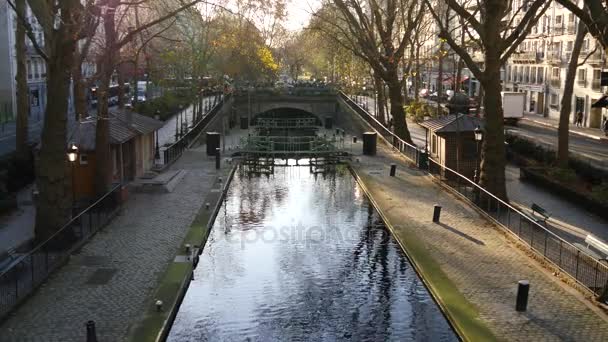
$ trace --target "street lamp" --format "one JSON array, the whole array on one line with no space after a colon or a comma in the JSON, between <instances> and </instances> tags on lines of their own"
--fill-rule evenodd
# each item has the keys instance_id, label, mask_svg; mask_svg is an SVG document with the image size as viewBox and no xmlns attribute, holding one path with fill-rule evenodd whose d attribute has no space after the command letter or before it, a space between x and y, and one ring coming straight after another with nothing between
<instances>
[{"instance_id":1,"label":"street lamp","mask_svg":"<svg viewBox=\"0 0 608 342\"><path fill-rule=\"evenodd\" d=\"M477 183L479 182L479 166L480 144L483 139L483 131L480 127L479 124L474 130L474 136L476 143L476 167L474 175L474 182Z\"/></svg>"},{"instance_id":2,"label":"street lamp","mask_svg":"<svg viewBox=\"0 0 608 342\"><path fill-rule=\"evenodd\" d=\"M72 198L72 212L74 208L75 197L76 197L75 193L74 178L74 172L75 174L74 166L78 156L78 148L74 142L71 142L69 145L67 154L69 162L70 162L71 166L71 176Z\"/></svg>"}]
</instances>

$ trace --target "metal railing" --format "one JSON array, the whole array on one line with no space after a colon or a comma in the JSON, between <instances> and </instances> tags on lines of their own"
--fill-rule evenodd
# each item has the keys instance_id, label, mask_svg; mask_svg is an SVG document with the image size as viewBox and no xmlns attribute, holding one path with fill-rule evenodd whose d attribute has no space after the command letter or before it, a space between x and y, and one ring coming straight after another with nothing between
<instances>
[{"instance_id":1,"label":"metal railing","mask_svg":"<svg viewBox=\"0 0 608 342\"><path fill-rule=\"evenodd\" d=\"M342 92L338 95L369 124L373 127L376 132L383 138L396 150L400 152L413 163L419 166L423 165L426 161L426 153L420 151L418 147L405 141L396 135L362 107L355 101Z\"/></svg>"},{"instance_id":2,"label":"metal railing","mask_svg":"<svg viewBox=\"0 0 608 342\"><path fill-rule=\"evenodd\" d=\"M83 245L94 234L114 217L119 210L121 205L120 197L121 185L117 185L107 193L71 220L45 241L39 244L29 252L18 257L12 262L8 268L0 273L0 320L4 317L26 298L48 278L50 274L64 264L72 253Z\"/></svg>"},{"instance_id":3,"label":"metal railing","mask_svg":"<svg viewBox=\"0 0 608 342\"><path fill-rule=\"evenodd\" d=\"M227 94L222 97L215 105L212 109L202 116L192 128L174 143L162 151L163 155L162 162L164 166L171 164L181 156L184 150L188 148L194 140L198 137L201 132L219 112L222 108L224 104L231 96L231 94Z\"/></svg>"},{"instance_id":4,"label":"metal railing","mask_svg":"<svg viewBox=\"0 0 608 342\"><path fill-rule=\"evenodd\" d=\"M497 223L511 233L532 250L573 278L579 284L597 296L604 297L608 284L608 263L596 259L585 251L578 248L539 223L532 217L517 209L484 189L467 177L429 158L424 163L416 162L420 169L427 171L441 183L456 191L471 203L484 212ZM339 93L341 97L367 122L389 142L391 138L397 141L401 140L368 113L342 93ZM419 161L426 153L421 150L411 151L414 147L408 144L408 148L399 150L407 159Z\"/></svg>"},{"instance_id":5,"label":"metal railing","mask_svg":"<svg viewBox=\"0 0 608 342\"><path fill-rule=\"evenodd\" d=\"M271 153L301 153L340 152L338 145L344 142L334 135L329 138L321 136L249 136L241 138L237 150L243 153L266 154Z\"/></svg>"}]
</instances>

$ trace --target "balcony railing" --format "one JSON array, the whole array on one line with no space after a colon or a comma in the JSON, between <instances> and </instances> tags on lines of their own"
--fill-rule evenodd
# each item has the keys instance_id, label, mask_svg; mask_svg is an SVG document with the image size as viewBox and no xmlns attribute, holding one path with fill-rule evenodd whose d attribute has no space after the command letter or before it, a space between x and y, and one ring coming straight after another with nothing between
<instances>
[{"instance_id":1,"label":"balcony railing","mask_svg":"<svg viewBox=\"0 0 608 342\"><path fill-rule=\"evenodd\" d=\"M556 51L554 51L548 53L548 61L551 63L561 63L562 61L561 57L561 53Z\"/></svg>"},{"instance_id":2,"label":"balcony railing","mask_svg":"<svg viewBox=\"0 0 608 342\"><path fill-rule=\"evenodd\" d=\"M565 29L563 25L561 24L557 24L552 27L552 33L555 35L563 35L565 31Z\"/></svg>"},{"instance_id":3,"label":"balcony railing","mask_svg":"<svg viewBox=\"0 0 608 342\"><path fill-rule=\"evenodd\" d=\"M561 80L559 79L551 79L550 82L551 86L554 87L560 87L561 85Z\"/></svg>"},{"instance_id":4,"label":"balcony railing","mask_svg":"<svg viewBox=\"0 0 608 342\"><path fill-rule=\"evenodd\" d=\"M587 86L587 82L586 79L577 79L577 85L580 87L585 87Z\"/></svg>"},{"instance_id":5,"label":"balcony railing","mask_svg":"<svg viewBox=\"0 0 608 342\"><path fill-rule=\"evenodd\" d=\"M529 62L536 62L537 60L537 53L535 52L517 52L519 53L514 53L512 58L514 61Z\"/></svg>"},{"instance_id":6,"label":"balcony railing","mask_svg":"<svg viewBox=\"0 0 608 342\"><path fill-rule=\"evenodd\" d=\"M596 65L600 65L602 64L604 59L603 55L600 51L596 51L588 57L586 62L587 64ZM588 56L585 54L580 54L579 58L584 60L584 58Z\"/></svg>"},{"instance_id":7,"label":"balcony railing","mask_svg":"<svg viewBox=\"0 0 608 342\"><path fill-rule=\"evenodd\" d=\"M569 34L576 34L577 28L575 24L573 23L569 23L566 27L566 33Z\"/></svg>"}]
</instances>

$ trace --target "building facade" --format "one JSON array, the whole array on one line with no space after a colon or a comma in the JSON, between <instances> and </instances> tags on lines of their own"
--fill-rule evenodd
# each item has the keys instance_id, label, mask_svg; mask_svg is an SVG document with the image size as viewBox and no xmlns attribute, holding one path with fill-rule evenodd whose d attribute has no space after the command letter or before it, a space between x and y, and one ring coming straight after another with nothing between
<instances>
[{"instance_id":1,"label":"building facade","mask_svg":"<svg viewBox=\"0 0 608 342\"><path fill-rule=\"evenodd\" d=\"M558 120L560 111L568 64L571 57L578 24L578 20L573 13L562 6L554 2L520 46L517 52L513 54L507 63L503 86L506 91L524 92L526 96L525 111ZM602 47L588 34L585 38L579 59L579 63L586 62L577 68L576 76L573 93L570 119L572 123L577 112L583 112L583 123L585 127L599 128L606 115L606 109L592 108L591 105L603 95L603 89L600 85L600 76L605 64L606 58Z\"/></svg>"},{"instance_id":2,"label":"building facade","mask_svg":"<svg viewBox=\"0 0 608 342\"><path fill-rule=\"evenodd\" d=\"M16 14L7 1L0 2L0 122L10 122L15 120L17 104L16 91L16 79L17 68L15 42L15 34L17 22ZM47 101L47 90L46 86L47 66L45 61L36 51L30 39L26 37L27 73L28 94L30 107L29 123L34 126L43 119ZM26 19L31 26L38 45L44 48L44 34L28 6L26 14ZM95 63L85 62L82 69L84 77L91 77L97 72ZM68 108L68 114L74 114L74 102L71 90Z\"/></svg>"}]
</instances>

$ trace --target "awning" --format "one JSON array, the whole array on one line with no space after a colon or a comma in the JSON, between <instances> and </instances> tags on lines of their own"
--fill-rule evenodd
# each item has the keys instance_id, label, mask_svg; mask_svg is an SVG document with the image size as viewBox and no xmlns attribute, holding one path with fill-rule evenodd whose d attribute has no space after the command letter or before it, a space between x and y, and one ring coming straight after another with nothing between
<instances>
[{"instance_id":1,"label":"awning","mask_svg":"<svg viewBox=\"0 0 608 342\"><path fill-rule=\"evenodd\" d=\"M590 106L593 108L604 108L608 107L608 96L604 95L606 96L602 96L602 97Z\"/></svg>"}]
</instances>

